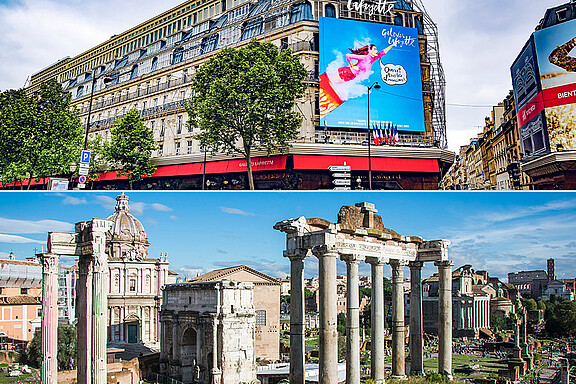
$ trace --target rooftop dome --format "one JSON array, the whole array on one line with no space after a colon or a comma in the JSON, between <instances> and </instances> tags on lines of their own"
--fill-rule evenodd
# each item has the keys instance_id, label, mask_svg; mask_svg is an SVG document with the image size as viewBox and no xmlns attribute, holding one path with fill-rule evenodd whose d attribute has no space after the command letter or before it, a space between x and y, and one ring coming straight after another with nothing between
<instances>
[{"instance_id":1,"label":"rooftop dome","mask_svg":"<svg viewBox=\"0 0 576 384\"><path fill-rule=\"evenodd\" d=\"M117 203L115 209L115 213L107 218L113 222L113 226L107 234L107 250L110 258L119 258L125 260L141 260L147 258L149 245L146 233L143 226L140 221L129 212L130 208L128 202L130 198L123 193L116 198Z\"/></svg>"}]
</instances>

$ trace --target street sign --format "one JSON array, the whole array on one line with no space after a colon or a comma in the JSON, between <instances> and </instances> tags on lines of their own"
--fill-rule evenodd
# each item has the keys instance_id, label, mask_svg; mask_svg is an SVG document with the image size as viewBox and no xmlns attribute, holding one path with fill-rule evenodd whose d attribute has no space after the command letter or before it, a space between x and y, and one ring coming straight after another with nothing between
<instances>
[{"instance_id":1,"label":"street sign","mask_svg":"<svg viewBox=\"0 0 576 384\"><path fill-rule=\"evenodd\" d=\"M89 173L89 168L79 168L79 175L88 175Z\"/></svg>"},{"instance_id":2,"label":"street sign","mask_svg":"<svg viewBox=\"0 0 576 384\"><path fill-rule=\"evenodd\" d=\"M333 177L336 178L351 178L351 174L349 173L333 173Z\"/></svg>"},{"instance_id":3,"label":"street sign","mask_svg":"<svg viewBox=\"0 0 576 384\"><path fill-rule=\"evenodd\" d=\"M81 156L81 163L86 164L87 164L90 162L91 152L87 150L83 150Z\"/></svg>"},{"instance_id":4,"label":"street sign","mask_svg":"<svg viewBox=\"0 0 576 384\"><path fill-rule=\"evenodd\" d=\"M336 187L332 190L339 191L350 191L351 189L351 187Z\"/></svg>"},{"instance_id":5,"label":"street sign","mask_svg":"<svg viewBox=\"0 0 576 384\"><path fill-rule=\"evenodd\" d=\"M85 184L78 183L80 184L77 185L79 189L84 189L86 187Z\"/></svg>"},{"instance_id":6,"label":"street sign","mask_svg":"<svg viewBox=\"0 0 576 384\"><path fill-rule=\"evenodd\" d=\"M49 189L53 191L61 191L68 190L69 185L69 181L66 179L53 178L55 179L51 179L49 185Z\"/></svg>"},{"instance_id":7,"label":"street sign","mask_svg":"<svg viewBox=\"0 0 576 384\"><path fill-rule=\"evenodd\" d=\"M81 175L78 180L78 183L81 184L85 184L87 179L87 176L85 175Z\"/></svg>"},{"instance_id":8,"label":"street sign","mask_svg":"<svg viewBox=\"0 0 576 384\"><path fill-rule=\"evenodd\" d=\"M329 169L332 172L350 172L351 170L351 166L347 166L346 165L342 166L330 166Z\"/></svg>"},{"instance_id":9,"label":"street sign","mask_svg":"<svg viewBox=\"0 0 576 384\"><path fill-rule=\"evenodd\" d=\"M333 180L333 184L337 186L350 186L351 184L351 180L349 179L335 179L337 180Z\"/></svg>"}]
</instances>

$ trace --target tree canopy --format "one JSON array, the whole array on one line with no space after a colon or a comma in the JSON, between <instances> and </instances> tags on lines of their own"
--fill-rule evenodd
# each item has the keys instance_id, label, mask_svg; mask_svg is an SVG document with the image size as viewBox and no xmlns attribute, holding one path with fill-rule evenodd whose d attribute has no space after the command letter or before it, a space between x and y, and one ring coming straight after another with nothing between
<instances>
[{"instance_id":1,"label":"tree canopy","mask_svg":"<svg viewBox=\"0 0 576 384\"><path fill-rule=\"evenodd\" d=\"M142 118L136 109L132 109L127 112L125 116L115 122L111 132L111 139L106 148L106 156L108 160L115 164L118 176L127 176L132 187L133 182L147 176L151 176L155 171L156 167L152 165L151 160L152 151L156 149L156 144L154 139L152 130L144 125Z\"/></svg>"},{"instance_id":2,"label":"tree canopy","mask_svg":"<svg viewBox=\"0 0 576 384\"><path fill-rule=\"evenodd\" d=\"M302 82L307 72L297 57L292 55L290 50L279 51L273 43L262 43L253 39L247 46L239 49L225 48L197 70L192 80L194 96L186 108L190 117L188 124L200 130L196 137L204 148L210 151L241 155L247 160L249 188L254 189L251 160L254 150L265 150L269 156L274 151L285 152L291 140L296 139L302 120L301 116L294 111L295 100L303 94L305 86Z\"/></svg>"},{"instance_id":3,"label":"tree canopy","mask_svg":"<svg viewBox=\"0 0 576 384\"><path fill-rule=\"evenodd\" d=\"M58 370L70 370L76 368L77 352L77 334L76 327L66 324L60 324L57 331L58 337L58 349L57 354L58 366ZM39 368L42 362L41 343L41 334L40 329L36 329L33 338L29 344L22 357L22 361L34 367Z\"/></svg>"},{"instance_id":4,"label":"tree canopy","mask_svg":"<svg viewBox=\"0 0 576 384\"><path fill-rule=\"evenodd\" d=\"M79 159L83 136L82 125L76 109L71 107L70 96L54 79L42 84L39 91L29 96L24 90L8 90L0 94L0 182L7 183L29 179L26 187L31 186L31 180L51 176L66 174L70 173L70 165Z\"/></svg>"}]
</instances>

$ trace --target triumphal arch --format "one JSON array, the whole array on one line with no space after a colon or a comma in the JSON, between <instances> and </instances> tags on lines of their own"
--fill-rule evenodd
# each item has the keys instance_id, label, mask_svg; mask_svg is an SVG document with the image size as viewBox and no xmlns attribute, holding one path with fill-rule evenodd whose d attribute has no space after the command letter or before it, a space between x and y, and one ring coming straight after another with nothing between
<instances>
[{"instance_id":1,"label":"triumphal arch","mask_svg":"<svg viewBox=\"0 0 576 384\"><path fill-rule=\"evenodd\" d=\"M287 241L284 256L290 260L291 273L290 312L290 384L304 384L304 260L308 257L317 257L319 262L319 309L320 313L319 342L319 382L323 384L338 384L338 356L336 276L338 259L346 263L347 271L346 384L360 384L359 280L358 271L360 263L370 263L372 282L371 373L374 383L383 383L385 350L384 329L385 312L384 307L384 267L387 263L392 269L393 296L392 301L392 376L402 378L406 376L405 351L404 291L404 267L409 265L411 285L410 303L409 374L423 375L423 346L421 270L425 262L434 262L438 268L440 281L439 308L439 345L438 358L439 372L451 373L452 349L452 262L448 260L448 240L427 241L417 236L403 236L385 226L372 203L360 203L355 206L345 206L339 211L337 224L323 219L307 219L303 217L278 222L274 228L285 233Z\"/></svg>"}]
</instances>

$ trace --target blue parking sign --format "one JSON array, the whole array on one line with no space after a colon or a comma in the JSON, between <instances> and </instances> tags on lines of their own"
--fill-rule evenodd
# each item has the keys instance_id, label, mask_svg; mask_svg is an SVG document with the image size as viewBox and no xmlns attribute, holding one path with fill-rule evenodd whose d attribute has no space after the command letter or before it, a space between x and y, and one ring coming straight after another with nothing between
<instances>
[{"instance_id":1,"label":"blue parking sign","mask_svg":"<svg viewBox=\"0 0 576 384\"><path fill-rule=\"evenodd\" d=\"M90 158L91 152L87 150L83 150L81 156L81 163L86 164L87 164L90 162Z\"/></svg>"}]
</instances>

